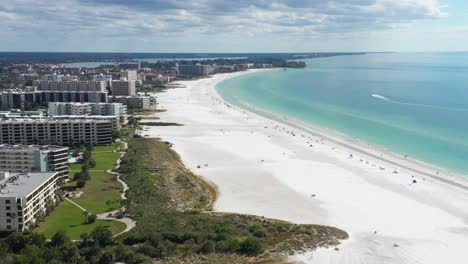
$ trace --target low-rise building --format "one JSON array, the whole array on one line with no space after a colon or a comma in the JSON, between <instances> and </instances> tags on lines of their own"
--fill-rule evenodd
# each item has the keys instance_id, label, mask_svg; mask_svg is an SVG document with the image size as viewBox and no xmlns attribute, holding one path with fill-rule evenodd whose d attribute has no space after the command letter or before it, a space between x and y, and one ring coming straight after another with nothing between
<instances>
[{"instance_id":1,"label":"low-rise building","mask_svg":"<svg viewBox=\"0 0 468 264\"><path fill-rule=\"evenodd\" d=\"M62 145L66 146L75 145L110 145L112 141L113 120L79 118L75 119L66 118L66 119L45 118L33 119L29 118L19 119L15 119L0 120L0 144L20 144L29 145L33 144L50 145Z\"/></svg>"},{"instance_id":2,"label":"low-rise building","mask_svg":"<svg viewBox=\"0 0 468 264\"><path fill-rule=\"evenodd\" d=\"M42 81L59 81L57 82L64 81L77 81L78 79L78 77L76 76L66 75L62 75L54 73L55 74L46 74L42 76Z\"/></svg>"},{"instance_id":3,"label":"low-rise building","mask_svg":"<svg viewBox=\"0 0 468 264\"><path fill-rule=\"evenodd\" d=\"M57 179L61 176L56 172L34 173L18 173L0 172L0 231L22 231L29 230L36 225L38 217L44 216L49 207L54 204L57 198L56 194L57 186Z\"/></svg>"},{"instance_id":4,"label":"low-rise building","mask_svg":"<svg viewBox=\"0 0 468 264\"><path fill-rule=\"evenodd\" d=\"M60 177L68 177L68 147L43 145L18 145L0 144L0 171L15 172L58 172Z\"/></svg>"}]
</instances>

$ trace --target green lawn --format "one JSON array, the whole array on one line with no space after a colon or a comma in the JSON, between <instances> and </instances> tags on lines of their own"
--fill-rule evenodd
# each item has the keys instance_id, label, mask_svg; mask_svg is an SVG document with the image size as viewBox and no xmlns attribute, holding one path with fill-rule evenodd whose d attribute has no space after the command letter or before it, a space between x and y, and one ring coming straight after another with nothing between
<instances>
[{"instance_id":1,"label":"green lawn","mask_svg":"<svg viewBox=\"0 0 468 264\"><path fill-rule=\"evenodd\" d=\"M100 146L94 147L93 156L96 162L96 167L89 170L91 179L87 181L85 187L82 189L83 193L80 198L72 199L80 205L85 208L91 213L98 214L114 210L120 208L120 194L123 188L121 184L115 180L115 175L105 172L107 169L114 169L117 163L116 162L120 156L120 153L114 152L119 146L115 144L111 146ZM81 170L81 164L73 164L70 168L75 171Z\"/></svg>"},{"instance_id":2,"label":"green lawn","mask_svg":"<svg viewBox=\"0 0 468 264\"><path fill-rule=\"evenodd\" d=\"M51 238L58 230L65 230L68 235L71 239L80 239L80 234L91 231L98 226L103 226L109 229L114 235L126 229L126 225L123 223L115 221L97 220L91 224L84 224L84 217L82 211L77 207L71 203L65 200L51 213L39 227L34 230L36 232L45 234L47 238Z\"/></svg>"},{"instance_id":3,"label":"green lawn","mask_svg":"<svg viewBox=\"0 0 468 264\"><path fill-rule=\"evenodd\" d=\"M115 180L115 175L105 172L107 169L114 169L120 154L113 151L122 145L116 144L110 146L100 146L94 147L93 156L96 162L96 167L89 170L90 178L86 183L85 187L81 190L84 193L78 198L72 200L83 207L92 214L100 214L120 208L120 194L123 187L119 182ZM123 222L99 220L92 224L84 224L84 216L79 208L67 201L63 201L55 210L35 231L46 234L47 237L51 237L55 232L62 229L65 230L72 239L79 239L79 235L84 232L89 232L97 226L103 225L109 228L113 233L117 233L125 229L126 226ZM77 171L81 171L81 164L70 164L70 175ZM76 184L72 182L71 185Z\"/></svg>"},{"instance_id":4,"label":"green lawn","mask_svg":"<svg viewBox=\"0 0 468 264\"><path fill-rule=\"evenodd\" d=\"M72 200L74 201L86 209L91 213L97 214L106 212L111 211L117 209L121 207L120 202L120 194L123 187L118 181L114 180L115 176L112 174L104 172L97 172L94 171L90 172L91 178L86 184L82 190L83 194L78 198Z\"/></svg>"}]
</instances>

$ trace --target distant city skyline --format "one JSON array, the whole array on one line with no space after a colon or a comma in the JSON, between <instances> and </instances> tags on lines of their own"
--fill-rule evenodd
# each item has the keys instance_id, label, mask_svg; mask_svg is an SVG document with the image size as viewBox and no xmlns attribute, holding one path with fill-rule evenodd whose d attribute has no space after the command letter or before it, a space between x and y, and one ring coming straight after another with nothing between
<instances>
[{"instance_id":1,"label":"distant city skyline","mask_svg":"<svg viewBox=\"0 0 468 264\"><path fill-rule=\"evenodd\" d=\"M0 51L95 52L177 52L220 53L269 52L315 52L392 51L400 52L423 51L466 51L468 40L468 2L464 0L338 0L333 1L283 0L239 0L235 1L197 0L190 1L174 0L68 0L52 3L45 0L0 0Z\"/></svg>"}]
</instances>

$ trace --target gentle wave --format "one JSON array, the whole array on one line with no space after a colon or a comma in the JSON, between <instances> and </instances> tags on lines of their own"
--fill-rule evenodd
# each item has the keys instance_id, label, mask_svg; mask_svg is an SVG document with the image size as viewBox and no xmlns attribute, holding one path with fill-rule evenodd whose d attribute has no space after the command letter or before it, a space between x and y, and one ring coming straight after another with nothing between
<instances>
[{"instance_id":1,"label":"gentle wave","mask_svg":"<svg viewBox=\"0 0 468 264\"><path fill-rule=\"evenodd\" d=\"M461 111L468 111L468 108L458 108L446 107L442 106L425 104L413 103L405 102L401 101L393 100L389 98L379 94L371 94L371 97L385 101L390 103L394 103L404 105L419 107L432 108L448 110Z\"/></svg>"}]
</instances>

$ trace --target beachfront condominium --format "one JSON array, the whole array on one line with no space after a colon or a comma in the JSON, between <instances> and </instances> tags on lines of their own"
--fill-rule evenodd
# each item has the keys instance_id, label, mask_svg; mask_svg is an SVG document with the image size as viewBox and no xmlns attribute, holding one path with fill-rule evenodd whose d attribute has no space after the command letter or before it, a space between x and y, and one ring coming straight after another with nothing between
<instances>
[{"instance_id":1,"label":"beachfront condominium","mask_svg":"<svg viewBox=\"0 0 468 264\"><path fill-rule=\"evenodd\" d=\"M214 67L210 65L203 65L199 64L191 65L182 65L176 64L176 69L178 73L186 75L197 75L206 76L214 72Z\"/></svg>"},{"instance_id":2,"label":"beachfront condominium","mask_svg":"<svg viewBox=\"0 0 468 264\"><path fill-rule=\"evenodd\" d=\"M25 172L18 173L0 172L0 231L22 231L31 230L37 223L38 218L45 216L47 210L51 209L58 199L56 192L58 188L57 181L61 176L56 172L29 173Z\"/></svg>"},{"instance_id":3,"label":"beachfront condominium","mask_svg":"<svg viewBox=\"0 0 468 264\"><path fill-rule=\"evenodd\" d=\"M136 81L138 80L138 75L136 70L131 70L127 71L123 71L121 72L121 76L120 78L121 80Z\"/></svg>"},{"instance_id":4,"label":"beachfront condominium","mask_svg":"<svg viewBox=\"0 0 468 264\"><path fill-rule=\"evenodd\" d=\"M37 87L38 90L43 91L95 91L106 92L106 86L107 86L105 81L95 81L83 80L61 81L53 81L35 80L33 82L33 86Z\"/></svg>"},{"instance_id":5,"label":"beachfront condominium","mask_svg":"<svg viewBox=\"0 0 468 264\"><path fill-rule=\"evenodd\" d=\"M112 81L112 83L111 92L113 96L132 96L136 95L136 82L131 80L114 80L116 81Z\"/></svg>"},{"instance_id":6,"label":"beachfront condominium","mask_svg":"<svg viewBox=\"0 0 468 264\"><path fill-rule=\"evenodd\" d=\"M107 92L95 91L28 91L30 92L22 91L7 91L3 92L0 92L0 108L3 109L23 109L22 110L35 108L38 106L47 106L49 102L81 102L104 103L108 101Z\"/></svg>"},{"instance_id":7,"label":"beachfront condominium","mask_svg":"<svg viewBox=\"0 0 468 264\"><path fill-rule=\"evenodd\" d=\"M0 171L17 172L58 172L60 177L68 177L68 147L43 145L22 145L0 144Z\"/></svg>"},{"instance_id":8,"label":"beachfront condominium","mask_svg":"<svg viewBox=\"0 0 468 264\"><path fill-rule=\"evenodd\" d=\"M120 124L127 124L127 107L120 103L71 103L49 102L48 112L49 116L65 116L69 115L74 116L114 116L118 117Z\"/></svg>"},{"instance_id":9,"label":"beachfront condominium","mask_svg":"<svg viewBox=\"0 0 468 264\"><path fill-rule=\"evenodd\" d=\"M110 96L109 99L110 101L118 103L121 103L127 106L127 108L132 109L149 109L156 104L156 99L152 97L148 96Z\"/></svg>"},{"instance_id":10,"label":"beachfront condominium","mask_svg":"<svg viewBox=\"0 0 468 264\"><path fill-rule=\"evenodd\" d=\"M112 75L102 74L103 73L97 75L93 75L92 77L92 80L95 81L104 81L106 83L106 87L111 87L112 83L113 77Z\"/></svg>"},{"instance_id":11,"label":"beachfront condominium","mask_svg":"<svg viewBox=\"0 0 468 264\"><path fill-rule=\"evenodd\" d=\"M72 118L60 119L48 118L32 119L28 118L20 119L15 118L0 121L0 144L20 144L29 145L33 144L50 145L61 145L65 146L78 145L110 145L112 141L113 120L97 119Z\"/></svg>"}]
</instances>

